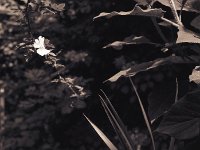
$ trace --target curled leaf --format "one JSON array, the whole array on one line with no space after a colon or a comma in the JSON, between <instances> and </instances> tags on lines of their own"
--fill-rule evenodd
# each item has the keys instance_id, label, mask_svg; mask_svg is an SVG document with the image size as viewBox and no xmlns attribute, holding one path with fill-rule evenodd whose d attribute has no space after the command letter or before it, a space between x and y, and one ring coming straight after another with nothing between
<instances>
[{"instance_id":1,"label":"curled leaf","mask_svg":"<svg viewBox=\"0 0 200 150\"><path fill-rule=\"evenodd\" d=\"M126 38L122 41L116 41L103 47L103 48L107 48L111 47L117 50L121 50L123 47L123 46L127 45L142 44L154 44L159 45L150 41L150 40L143 36L132 36L134 35L130 36Z\"/></svg>"},{"instance_id":2,"label":"curled leaf","mask_svg":"<svg viewBox=\"0 0 200 150\"><path fill-rule=\"evenodd\" d=\"M94 19L100 18L104 17L102 18L107 18L107 19L111 18L115 16L139 16L154 17L159 17L157 18L163 17L163 16L165 12L164 10L163 12L163 10L159 8L160 9L154 8L156 9L143 9L140 7L136 5L133 10L125 12L125 11L118 12L114 11L110 13L108 13L104 12L99 14L98 16L94 17Z\"/></svg>"},{"instance_id":3,"label":"curled leaf","mask_svg":"<svg viewBox=\"0 0 200 150\"><path fill-rule=\"evenodd\" d=\"M148 71L152 69L154 69L163 66L169 65L169 66L173 65L173 66L177 64L194 64L194 65L199 63L200 59L200 57L198 56L191 56L187 58L185 58L178 56L171 56L164 58L160 58L153 61L145 62L140 64L134 65L134 66L127 69L119 72L107 80L106 81L114 82L118 80L120 77L125 76L125 77L134 76L139 73L141 72Z\"/></svg>"}]
</instances>

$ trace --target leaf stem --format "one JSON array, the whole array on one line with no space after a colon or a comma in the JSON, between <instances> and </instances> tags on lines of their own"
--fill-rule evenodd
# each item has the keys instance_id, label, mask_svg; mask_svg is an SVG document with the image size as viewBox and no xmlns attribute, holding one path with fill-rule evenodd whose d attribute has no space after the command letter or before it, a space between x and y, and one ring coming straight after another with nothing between
<instances>
[{"instance_id":1,"label":"leaf stem","mask_svg":"<svg viewBox=\"0 0 200 150\"><path fill-rule=\"evenodd\" d=\"M163 17L160 18L160 19L178 28L179 26L180 25L170 20Z\"/></svg>"},{"instance_id":2,"label":"leaf stem","mask_svg":"<svg viewBox=\"0 0 200 150\"><path fill-rule=\"evenodd\" d=\"M133 82L133 81L129 75L129 79L134 91L135 92L139 102L141 110L142 110L142 113L147 127L151 138L153 149L154 150L156 150L155 145L154 139L150 124L146 113L144 107L142 103L142 101L140 97L136 87Z\"/></svg>"},{"instance_id":3,"label":"leaf stem","mask_svg":"<svg viewBox=\"0 0 200 150\"><path fill-rule=\"evenodd\" d=\"M181 21L180 20L179 16L178 16L176 7L174 1L175 0L169 0L170 6L172 7L170 7L172 11L173 15L175 19L178 24L178 25L183 26Z\"/></svg>"},{"instance_id":4,"label":"leaf stem","mask_svg":"<svg viewBox=\"0 0 200 150\"><path fill-rule=\"evenodd\" d=\"M169 150L175 150L175 138L173 137L171 137L169 148Z\"/></svg>"},{"instance_id":5,"label":"leaf stem","mask_svg":"<svg viewBox=\"0 0 200 150\"><path fill-rule=\"evenodd\" d=\"M162 39L165 43L168 43L168 40L167 39L160 28L157 22L156 18L152 17L151 18L151 19L157 31Z\"/></svg>"},{"instance_id":6,"label":"leaf stem","mask_svg":"<svg viewBox=\"0 0 200 150\"><path fill-rule=\"evenodd\" d=\"M164 34L163 33L157 22L156 18L152 17L151 18L151 19L157 31L162 39L165 43L168 43L168 41ZM149 5L149 8L152 8L152 5Z\"/></svg>"},{"instance_id":7,"label":"leaf stem","mask_svg":"<svg viewBox=\"0 0 200 150\"><path fill-rule=\"evenodd\" d=\"M175 143L176 139L173 137L171 137L169 148L169 150L175 150ZM175 100L175 104L178 100L178 96L179 90L178 80L176 77L176 87Z\"/></svg>"}]
</instances>

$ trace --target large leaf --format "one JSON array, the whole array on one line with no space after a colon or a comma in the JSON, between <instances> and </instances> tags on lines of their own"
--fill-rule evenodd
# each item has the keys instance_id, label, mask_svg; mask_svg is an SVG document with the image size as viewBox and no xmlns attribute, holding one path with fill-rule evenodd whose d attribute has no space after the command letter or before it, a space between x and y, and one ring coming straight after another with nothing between
<instances>
[{"instance_id":1,"label":"large leaf","mask_svg":"<svg viewBox=\"0 0 200 150\"><path fill-rule=\"evenodd\" d=\"M199 135L200 131L200 90L196 91L194 91L189 93L178 101L178 102L173 105L171 109L167 112L156 131L166 134L167 134L181 140L190 139L195 137Z\"/></svg>"},{"instance_id":2,"label":"large leaf","mask_svg":"<svg viewBox=\"0 0 200 150\"><path fill-rule=\"evenodd\" d=\"M198 64L200 61L200 57L198 56L191 56L187 58L185 58L178 56L168 56L170 57L155 59L157 60L142 63L129 68L125 70L123 70L113 76L106 81L114 82L117 81L120 77L124 76L126 77L133 76L141 72L142 72L157 68L159 67L168 65L173 66L177 64Z\"/></svg>"},{"instance_id":3,"label":"large leaf","mask_svg":"<svg viewBox=\"0 0 200 150\"><path fill-rule=\"evenodd\" d=\"M170 80L172 81L165 81L155 87L154 88L148 98L149 107L148 108L148 112L150 120L156 119L157 118L163 114L164 112L168 110L175 101L176 93L176 81L174 80Z\"/></svg>"},{"instance_id":4,"label":"large leaf","mask_svg":"<svg viewBox=\"0 0 200 150\"><path fill-rule=\"evenodd\" d=\"M121 50L123 47L123 46L127 45L142 44L152 44L159 45L156 43L154 43L150 41L150 40L143 36L132 36L134 35L130 36L126 38L122 41L116 41L103 47L104 48L112 47L113 48L117 50Z\"/></svg>"},{"instance_id":5,"label":"large leaf","mask_svg":"<svg viewBox=\"0 0 200 150\"><path fill-rule=\"evenodd\" d=\"M195 33L183 27L179 27L178 36L176 43L200 43L200 39L199 35L198 35Z\"/></svg>"},{"instance_id":6,"label":"large leaf","mask_svg":"<svg viewBox=\"0 0 200 150\"><path fill-rule=\"evenodd\" d=\"M200 30L200 16L198 16L192 20L191 25L192 26L197 29Z\"/></svg>"},{"instance_id":7,"label":"large leaf","mask_svg":"<svg viewBox=\"0 0 200 150\"><path fill-rule=\"evenodd\" d=\"M182 6L184 6L183 9L183 10L188 11L200 13L200 9L197 7L195 6L198 6L200 3L200 1L198 0L187 0L187 2L183 2L186 0L174 0L176 7L177 10L181 10ZM169 0L155 0L155 2L157 1L166 6L170 7L170 5Z\"/></svg>"},{"instance_id":8,"label":"large leaf","mask_svg":"<svg viewBox=\"0 0 200 150\"><path fill-rule=\"evenodd\" d=\"M166 11L164 11L161 9L143 9L140 7L136 5L133 10L125 12L125 11L118 12L114 11L110 13L108 13L104 12L99 14L98 16L94 17L94 19L101 18L107 18L107 19L111 18L115 16L139 16L154 17L159 17L157 18L163 17L163 16L165 12Z\"/></svg>"}]
</instances>

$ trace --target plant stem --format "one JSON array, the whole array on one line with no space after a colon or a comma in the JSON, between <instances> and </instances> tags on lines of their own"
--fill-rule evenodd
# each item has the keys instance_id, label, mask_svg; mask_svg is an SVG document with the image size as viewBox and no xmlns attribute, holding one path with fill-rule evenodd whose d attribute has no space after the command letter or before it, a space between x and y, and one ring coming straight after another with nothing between
<instances>
[{"instance_id":1,"label":"plant stem","mask_svg":"<svg viewBox=\"0 0 200 150\"><path fill-rule=\"evenodd\" d=\"M160 18L160 19L178 28L179 26L180 25L170 20L163 17Z\"/></svg>"},{"instance_id":2,"label":"plant stem","mask_svg":"<svg viewBox=\"0 0 200 150\"><path fill-rule=\"evenodd\" d=\"M175 19L179 26L180 24L182 27L182 22L181 22L179 17L177 13L176 7L174 1L175 0L169 0L169 2L171 6L170 8L171 8L173 15Z\"/></svg>"},{"instance_id":3,"label":"plant stem","mask_svg":"<svg viewBox=\"0 0 200 150\"><path fill-rule=\"evenodd\" d=\"M157 31L162 39L165 43L168 43L168 40L167 39L163 33L157 22L156 18L152 17L151 18L151 19ZM152 7L151 3L148 7L151 9Z\"/></svg>"},{"instance_id":4,"label":"plant stem","mask_svg":"<svg viewBox=\"0 0 200 150\"><path fill-rule=\"evenodd\" d=\"M173 137L171 137L170 143L169 150L175 150L175 140L177 140ZM176 89L175 100L175 104L178 100L178 96L179 90L178 80L176 77Z\"/></svg>"},{"instance_id":5,"label":"plant stem","mask_svg":"<svg viewBox=\"0 0 200 150\"><path fill-rule=\"evenodd\" d=\"M129 79L133 88L134 92L135 92L139 102L141 110L142 110L142 113L147 127L151 138L153 149L154 150L156 150L155 145L154 139L150 124L146 113L144 107L142 103L142 101L137 90L137 89L134 84L133 81L129 75Z\"/></svg>"},{"instance_id":6,"label":"plant stem","mask_svg":"<svg viewBox=\"0 0 200 150\"><path fill-rule=\"evenodd\" d=\"M178 80L176 77L176 91L175 100L175 104L178 100L179 89Z\"/></svg>"},{"instance_id":7,"label":"plant stem","mask_svg":"<svg viewBox=\"0 0 200 150\"><path fill-rule=\"evenodd\" d=\"M0 82L1 89L0 94L0 111L1 109L0 116L0 136L1 136L0 143L0 149L3 150L4 150L4 136L1 135L3 131L4 131L5 127L4 129L5 123L5 116L6 118L5 113L5 102L4 87L4 83L2 82Z\"/></svg>"},{"instance_id":8,"label":"plant stem","mask_svg":"<svg viewBox=\"0 0 200 150\"><path fill-rule=\"evenodd\" d=\"M168 43L168 40L167 39L160 28L157 22L156 18L152 17L151 18L151 19L157 31L162 39L165 43Z\"/></svg>"},{"instance_id":9,"label":"plant stem","mask_svg":"<svg viewBox=\"0 0 200 150\"><path fill-rule=\"evenodd\" d=\"M170 143L169 150L175 150L175 144L174 146L175 142L175 138L173 137L171 137Z\"/></svg>"},{"instance_id":10,"label":"plant stem","mask_svg":"<svg viewBox=\"0 0 200 150\"><path fill-rule=\"evenodd\" d=\"M29 10L29 4L31 0L28 0L26 4L25 12L26 22L27 20L28 31L31 38L32 39L33 39L32 30L30 23Z\"/></svg>"}]
</instances>

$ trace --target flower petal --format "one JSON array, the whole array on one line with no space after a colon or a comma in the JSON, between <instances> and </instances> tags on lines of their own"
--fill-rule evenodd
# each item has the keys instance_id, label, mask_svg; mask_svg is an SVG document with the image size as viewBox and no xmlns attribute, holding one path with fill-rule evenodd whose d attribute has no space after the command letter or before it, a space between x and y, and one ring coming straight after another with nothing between
<instances>
[{"instance_id":1,"label":"flower petal","mask_svg":"<svg viewBox=\"0 0 200 150\"><path fill-rule=\"evenodd\" d=\"M35 48L40 48L41 47L40 44L36 43L34 43L33 46Z\"/></svg>"},{"instance_id":2,"label":"flower petal","mask_svg":"<svg viewBox=\"0 0 200 150\"><path fill-rule=\"evenodd\" d=\"M39 48L38 50L37 48L37 53L42 56L49 54L51 51L44 48Z\"/></svg>"},{"instance_id":3,"label":"flower petal","mask_svg":"<svg viewBox=\"0 0 200 150\"><path fill-rule=\"evenodd\" d=\"M35 41L33 45L33 47L37 49L37 48L44 49L45 49L44 42L44 37L40 36L39 35L38 39L35 39Z\"/></svg>"},{"instance_id":4,"label":"flower petal","mask_svg":"<svg viewBox=\"0 0 200 150\"><path fill-rule=\"evenodd\" d=\"M40 36L38 37L40 38L38 38L40 42L41 45L44 45L44 37Z\"/></svg>"}]
</instances>

